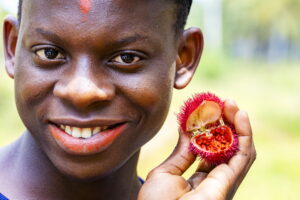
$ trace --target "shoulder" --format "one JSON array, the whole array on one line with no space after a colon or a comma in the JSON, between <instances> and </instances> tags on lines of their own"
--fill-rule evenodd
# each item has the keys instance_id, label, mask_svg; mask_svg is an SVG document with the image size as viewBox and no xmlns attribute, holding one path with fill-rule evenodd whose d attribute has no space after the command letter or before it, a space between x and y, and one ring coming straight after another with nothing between
<instances>
[{"instance_id":1,"label":"shoulder","mask_svg":"<svg viewBox=\"0 0 300 200\"><path fill-rule=\"evenodd\" d=\"M7 198L12 196L9 195L14 195L16 186L15 184L18 179L17 175L14 173L15 169L15 164L17 159L18 149L18 141L16 141L6 146L0 148L0 193L6 197ZM1 195L0 196L0 200L2 200ZM5 199L4 196L3 199Z\"/></svg>"},{"instance_id":2,"label":"shoulder","mask_svg":"<svg viewBox=\"0 0 300 200\"><path fill-rule=\"evenodd\" d=\"M0 149L0 168L3 169L7 168L7 164L9 163L11 159L8 158L12 158L13 154L12 148L12 144L4 147L2 147ZM0 173L1 175L1 170Z\"/></svg>"},{"instance_id":3,"label":"shoulder","mask_svg":"<svg viewBox=\"0 0 300 200\"><path fill-rule=\"evenodd\" d=\"M7 185L7 181L9 181L9 177L13 172L14 165L13 164L15 161L17 156L16 156L18 151L17 144L17 140L16 142L0 148L0 189L0 193L2 187L6 187Z\"/></svg>"},{"instance_id":4,"label":"shoulder","mask_svg":"<svg viewBox=\"0 0 300 200\"><path fill-rule=\"evenodd\" d=\"M8 171L11 166L11 162L13 155L12 151L11 150L10 146L4 146L6 147L1 147L0 150L0 170L1 168L0 173L0 183L2 179L3 181L3 178L2 178L4 174L8 174L6 172L7 169Z\"/></svg>"},{"instance_id":5,"label":"shoulder","mask_svg":"<svg viewBox=\"0 0 300 200\"><path fill-rule=\"evenodd\" d=\"M17 145L18 147L18 141L16 141L12 143L3 147L0 147L0 166L2 170L3 168L1 167L6 166L8 165L6 164L12 162L12 161L16 154L18 150Z\"/></svg>"}]
</instances>

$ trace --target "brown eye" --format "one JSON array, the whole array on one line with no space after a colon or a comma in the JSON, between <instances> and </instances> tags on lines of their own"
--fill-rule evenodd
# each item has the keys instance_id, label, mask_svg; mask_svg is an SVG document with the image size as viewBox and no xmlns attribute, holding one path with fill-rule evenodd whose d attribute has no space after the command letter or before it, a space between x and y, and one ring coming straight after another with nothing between
<instances>
[{"instance_id":1,"label":"brown eye","mask_svg":"<svg viewBox=\"0 0 300 200\"><path fill-rule=\"evenodd\" d=\"M118 63L125 64L133 64L141 60L141 58L140 57L133 54L127 53L123 53L125 54L121 54L113 59L113 61Z\"/></svg>"},{"instance_id":2,"label":"brown eye","mask_svg":"<svg viewBox=\"0 0 300 200\"><path fill-rule=\"evenodd\" d=\"M61 52L60 54L60 51L54 48L43 48L45 49L41 49L37 51L36 50L36 55L40 57L42 59L46 60L63 59L65 58Z\"/></svg>"}]
</instances>

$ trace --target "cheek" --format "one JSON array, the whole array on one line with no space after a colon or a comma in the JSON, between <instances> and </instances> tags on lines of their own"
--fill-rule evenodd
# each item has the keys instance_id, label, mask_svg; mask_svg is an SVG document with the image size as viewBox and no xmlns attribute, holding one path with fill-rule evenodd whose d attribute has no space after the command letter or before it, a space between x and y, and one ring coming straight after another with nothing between
<instances>
[{"instance_id":1,"label":"cheek","mask_svg":"<svg viewBox=\"0 0 300 200\"><path fill-rule=\"evenodd\" d=\"M15 74L15 91L17 104L21 103L24 104L34 104L34 103L38 97L42 95L42 93L45 81L47 76L46 76L42 73L41 69L34 67L33 68L34 64L31 59L31 56L25 52L22 51L18 58L24 58L23 60L19 59L18 59L16 63Z\"/></svg>"},{"instance_id":2,"label":"cheek","mask_svg":"<svg viewBox=\"0 0 300 200\"><path fill-rule=\"evenodd\" d=\"M155 110L162 109L162 111L169 106L170 101L172 92L173 82L173 77L171 72L167 73L155 74L150 73L144 76L141 76L126 78L127 82L124 90L124 94L126 94L129 99L133 104L137 105L146 112L155 112Z\"/></svg>"},{"instance_id":3,"label":"cheek","mask_svg":"<svg viewBox=\"0 0 300 200\"><path fill-rule=\"evenodd\" d=\"M34 105L41 97L45 95L45 93L49 87L49 85L48 81L40 77L31 76L26 74L22 74L21 76L17 75L16 80L16 95L19 101L26 102L32 105Z\"/></svg>"},{"instance_id":4,"label":"cheek","mask_svg":"<svg viewBox=\"0 0 300 200\"><path fill-rule=\"evenodd\" d=\"M159 130L163 124L167 116L171 100L174 81L175 66L165 65L159 65L161 70L153 71L150 70L145 73L140 74L124 78L128 81L122 83L126 84L123 90L123 94L127 95L127 99L131 102L135 109L138 109L139 113L139 124L137 134L133 134L132 141L135 141L136 145L132 145L140 147L143 144L150 140ZM169 67L165 70L163 70L163 66Z\"/></svg>"},{"instance_id":5,"label":"cheek","mask_svg":"<svg viewBox=\"0 0 300 200\"><path fill-rule=\"evenodd\" d=\"M159 114L163 116L167 114L169 107L169 106L171 99L172 90L171 85L165 84L153 84L153 85L141 89L140 91L142 95L138 96L137 99L139 100L140 104L148 113L153 114L155 118L158 118L157 113L158 112L160 113ZM151 117L153 116L148 116Z\"/></svg>"},{"instance_id":6,"label":"cheek","mask_svg":"<svg viewBox=\"0 0 300 200\"><path fill-rule=\"evenodd\" d=\"M170 89L169 85L163 84L157 84L153 83L151 84L144 84L141 86L135 89L136 94L135 92L134 100L143 108L149 111L150 111L156 108L155 107L166 104L169 100L170 94Z\"/></svg>"},{"instance_id":7,"label":"cheek","mask_svg":"<svg viewBox=\"0 0 300 200\"><path fill-rule=\"evenodd\" d=\"M19 101L30 104L30 105L34 105L43 95L45 88L45 80L39 79L32 79L28 80L24 79L18 79L20 80L16 81L16 93L18 101Z\"/></svg>"},{"instance_id":8,"label":"cheek","mask_svg":"<svg viewBox=\"0 0 300 200\"><path fill-rule=\"evenodd\" d=\"M15 89L16 101L17 107L21 117L24 118L24 115L27 117L35 110L42 103L47 105L47 100L45 99L51 91L54 81L49 78L54 76L50 76L48 72L46 77L44 72L39 69L33 69L25 66L21 66L16 69L15 84ZM33 115L31 117L35 118Z\"/></svg>"}]
</instances>

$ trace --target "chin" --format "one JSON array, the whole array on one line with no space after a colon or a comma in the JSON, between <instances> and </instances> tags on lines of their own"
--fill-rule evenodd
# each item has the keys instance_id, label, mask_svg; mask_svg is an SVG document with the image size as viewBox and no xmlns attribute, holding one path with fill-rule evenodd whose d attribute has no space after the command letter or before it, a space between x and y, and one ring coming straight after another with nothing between
<instances>
[{"instance_id":1,"label":"chin","mask_svg":"<svg viewBox=\"0 0 300 200\"><path fill-rule=\"evenodd\" d=\"M80 173L75 173L69 174L63 173L64 177L65 177L70 180L72 181L79 182L87 183L90 182L95 182L102 179L107 176L99 175L98 173L98 177L96 174L82 173L78 174Z\"/></svg>"},{"instance_id":2,"label":"chin","mask_svg":"<svg viewBox=\"0 0 300 200\"><path fill-rule=\"evenodd\" d=\"M111 168L107 169L103 168L99 168L99 167L96 169L92 167L87 167L83 164L80 164L76 167L71 167L73 168L68 167L60 168L62 167L57 168L60 173L65 177L71 180L81 182L93 182L104 178L108 176L118 169Z\"/></svg>"},{"instance_id":3,"label":"chin","mask_svg":"<svg viewBox=\"0 0 300 200\"><path fill-rule=\"evenodd\" d=\"M129 156L123 157L125 156L120 154L115 156L112 152L106 152L109 154L100 154L92 156L70 156L70 155L66 157L62 156L56 157L59 155L54 154L55 157L49 157L55 168L59 171L61 175L69 179L81 182L92 182L110 177L125 166L124 170L127 169L126 165L128 164L131 166L136 164L138 156L137 156L139 151L136 151L136 153L129 154Z\"/></svg>"}]
</instances>

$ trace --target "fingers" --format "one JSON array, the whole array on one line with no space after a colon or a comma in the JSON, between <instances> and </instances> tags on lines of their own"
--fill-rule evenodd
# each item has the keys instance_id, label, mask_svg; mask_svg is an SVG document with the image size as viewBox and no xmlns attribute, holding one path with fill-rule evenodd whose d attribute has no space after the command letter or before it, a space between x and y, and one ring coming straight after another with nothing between
<instances>
[{"instance_id":1,"label":"fingers","mask_svg":"<svg viewBox=\"0 0 300 200\"><path fill-rule=\"evenodd\" d=\"M216 166L214 165L212 165L203 160L198 164L198 166L195 173L187 180L193 188L195 188L206 178L208 173Z\"/></svg>"},{"instance_id":2,"label":"fingers","mask_svg":"<svg viewBox=\"0 0 300 200\"><path fill-rule=\"evenodd\" d=\"M184 133L180 130L178 143L171 155L160 165L149 173L147 179L154 175L158 173L169 173L169 174L181 176L192 164L195 160L196 157L190 152L189 148L190 142L190 136Z\"/></svg>"},{"instance_id":3,"label":"fingers","mask_svg":"<svg viewBox=\"0 0 300 200\"><path fill-rule=\"evenodd\" d=\"M207 173L203 172L196 172L186 181L188 181L193 189L194 189L207 177Z\"/></svg>"},{"instance_id":4,"label":"fingers","mask_svg":"<svg viewBox=\"0 0 300 200\"><path fill-rule=\"evenodd\" d=\"M237 132L239 136L248 136L252 138L252 132L250 122L248 115L246 111L241 110L237 112L234 119L234 124Z\"/></svg>"},{"instance_id":5,"label":"fingers","mask_svg":"<svg viewBox=\"0 0 300 200\"><path fill-rule=\"evenodd\" d=\"M243 169L248 167L248 163L251 167L251 165L255 158L256 154L253 142L252 136L252 132L249 118L247 112L238 109L237 105L234 101L229 99L225 101L224 109L224 113L227 120L235 126L236 132L238 134L239 146L239 151L238 151L236 156L235 156L229 161L229 165L232 169L238 173L240 173Z\"/></svg>"},{"instance_id":6,"label":"fingers","mask_svg":"<svg viewBox=\"0 0 300 200\"><path fill-rule=\"evenodd\" d=\"M224 114L227 120L232 124L234 124L234 122L235 116L239 109L234 100L228 99L226 101L225 99L224 108Z\"/></svg>"},{"instance_id":7,"label":"fingers","mask_svg":"<svg viewBox=\"0 0 300 200\"><path fill-rule=\"evenodd\" d=\"M174 191L175 196L181 196L181 199L224 199L231 198L247 173L254 160L256 155L252 137L252 132L249 118L246 112L239 109L233 100L226 100L224 106L224 116L228 121L228 122L233 124L238 135L239 145L239 150L236 155L232 157L228 164L223 164L216 166L211 166L204 162L200 163L194 175L186 182L181 176L191 165L195 160L195 156L189 151L190 139L190 135L180 132L178 143L172 154L159 166L149 173L146 183L152 176L154 181L155 177L157 177L161 180L172 180L165 185L176 182L179 183ZM176 193L175 191L180 191L180 193ZM180 181L176 179L181 178Z\"/></svg>"},{"instance_id":8,"label":"fingers","mask_svg":"<svg viewBox=\"0 0 300 200\"><path fill-rule=\"evenodd\" d=\"M256 153L255 148L253 143L252 132L250 123L248 115L245 111L238 111L235 117L235 125L236 131L239 136L238 138L239 142L239 151L238 151L236 156L235 156L229 161L228 165L232 168L235 173L235 174L239 175L244 171L249 169L256 157Z\"/></svg>"},{"instance_id":9,"label":"fingers","mask_svg":"<svg viewBox=\"0 0 300 200\"><path fill-rule=\"evenodd\" d=\"M246 112L241 110L242 111L238 111L235 117L235 121L234 123L236 131L238 135L239 145L239 150L237 154L238 155L234 157L234 160L229 163L230 166L235 166L234 162L236 158L237 159L240 159L240 157L245 159L249 159L252 153L252 148L254 147L253 143L251 126L250 123L248 115Z\"/></svg>"},{"instance_id":10,"label":"fingers","mask_svg":"<svg viewBox=\"0 0 300 200\"><path fill-rule=\"evenodd\" d=\"M203 160L199 163L199 164L197 168L196 172L203 172L208 173L216 166L214 165L209 163Z\"/></svg>"},{"instance_id":11,"label":"fingers","mask_svg":"<svg viewBox=\"0 0 300 200\"><path fill-rule=\"evenodd\" d=\"M196 187L195 192L200 194L200 191L206 191L207 195L219 194L224 197L232 197L240 184L244 178L251 166L254 160L256 155L252 137L252 132L250 123L249 118L246 112L238 109L236 105L235 105L230 102L226 101L224 109L225 114L228 120L234 124L236 131L238 135L239 145L239 150L236 155L232 157L228 164L222 164L214 168L200 184ZM206 188L211 188L214 187L214 190L210 191L210 190Z\"/></svg>"},{"instance_id":12,"label":"fingers","mask_svg":"<svg viewBox=\"0 0 300 200\"><path fill-rule=\"evenodd\" d=\"M240 111L236 114L235 119L235 125L236 131L239 136L238 138L239 142L239 150L235 156L229 161L228 165L232 170L234 174L235 184L235 188L234 186L232 190L230 196L234 195L239 185L242 181L248 172L251 166L256 158L256 152L253 141L252 135L252 131L249 118L247 113L244 111Z\"/></svg>"},{"instance_id":13,"label":"fingers","mask_svg":"<svg viewBox=\"0 0 300 200\"><path fill-rule=\"evenodd\" d=\"M196 171L189 179L188 181L194 189L195 188L207 177L207 174L211 172L216 166L212 164L210 164L204 161L203 161L201 162L200 162ZM235 102L236 101L230 100L232 99L227 99L224 103L224 114L226 119L232 124L234 124L235 116L239 109L238 108Z\"/></svg>"}]
</instances>

